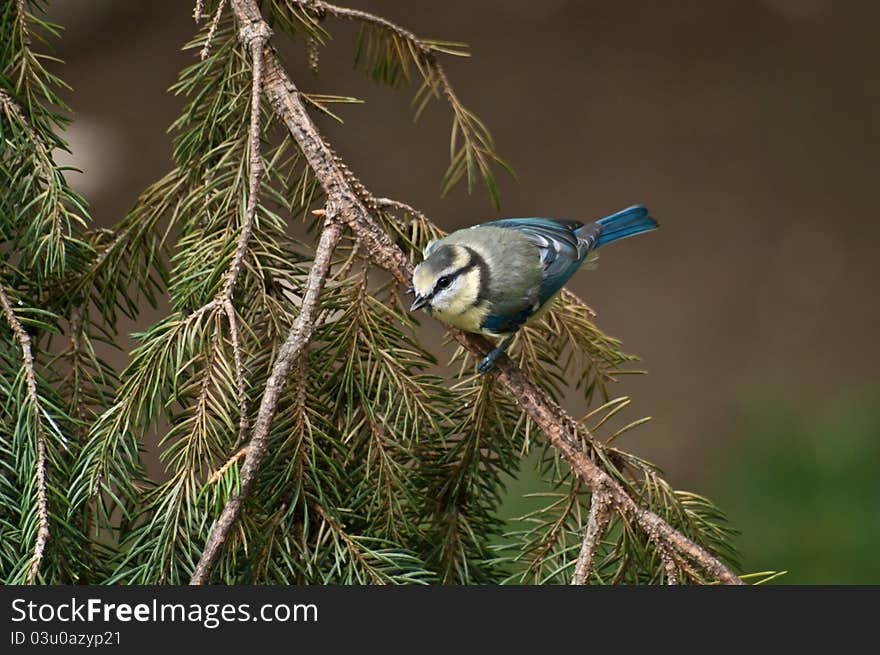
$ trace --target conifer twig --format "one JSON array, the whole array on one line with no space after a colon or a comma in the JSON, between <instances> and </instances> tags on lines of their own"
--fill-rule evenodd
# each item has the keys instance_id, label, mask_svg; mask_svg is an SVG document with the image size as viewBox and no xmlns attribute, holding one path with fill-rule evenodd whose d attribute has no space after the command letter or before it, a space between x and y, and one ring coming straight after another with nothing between
<instances>
[{"instance_id":1,"label":"conifer twig","mask_svg":"<svg viewBox=\"0 0 880 655\"><path fill-rule=\"evenodd\" d=\"M400 201L388 198L375 198L376 208L380 210L388 210L397 211L410 214L410 215L423 221L428 222L428 218L424 213L408 204ZM406 228L407 224L403 219L393 215L397 224L402 228Z\"/></svg>"},{"instance_id":2,"label":"conifer twig","mask_svg":"<svg viewBox=\"0 0 880 655\"><path fill-rule=\"evenodd\" d=\"M344 543L353 557L362 564L372 580L376 584L383 584L380 578L378 578L369 566L367 566L364 556L361 550L358 546L344 530L344 525L341 525L320 505L314 502L310 504L313 508L330 528Z\"/></svg>"},{"instance_id":3,"label":"conifer twig","mask_svg":"<svg viewBox=\"0 0 880 655\"><path fill-rule=\"evenodd\" d=\"M600 489L594 489L590 501L590 507L587 524L571 585L583 585L588 583L594 559L609 524L611 516L610 509L610 499L607 493Z\"/></svg>"},{"instance_id":4,"label":"conifer twig","mask_svg":"<svg viewBox=\"0 0 880 655\"><path fill-rule=\"evenodd\" d=\"M240 341L240 333L234 307L230 298L226 296L222 304L229 325L233 351L233 357L239 405L239 434L232 450L239 448L247 434L248 422L247 392L244 377L244 371Z\"/></svg>"},{"instance_id":5,"label":"conifer twig","mask_svg":"<svg viewBox=\"0 0 880 655\"><path fill-rule=\"evenodd\" d=\"M690 559L714 579L726 584L743 584L741 580L716 557L672 527L659 516L638 504L625 489L585 453L574 420L551 398L531 381L509 357L502 356L497 363L497 379L542 432L579 477L592 490L600 489L607 493L613 508L623 516L634 520L658 548L666 547ZM413 267L401 249L392 241L362 202L330 148L322 138L306 110L299 91L281 65L271 46L266 45L264 91L276 115L283 121L294 138L330 202L335 205L339 217L349 225L374 263L389 272L401 285L409 286ZM263 21L259 7L255 0L229 0L241 28ZM477 357L484 357L492 347L484 337L451 329L451 335Z\"/></svg>"},{"instance_id":6,"label":"conifer twig","mask_svg":"<svg viewBox=\"0 0 880 655\"><path fill-rule=\"evenodd\" d=\"M243 27L241 37L251 52L253 74L252 79L251 108L248 151L249 157L249 182L248 199L244 220L239 238L221 295L221 304L228 321L233 349L233 355L239 404L239 434L233 449L238 448L244 440L248 429L246 388L240 343L240 333L232 300L234 289L242 267L252 232L259 198L260 185L264 172L260 146L261 132L261 112L260 105L263 71L263 49L272 32L266 24L252 26L246 31ZM218 7L215 24L225 3L223 0Z\"/></svg>"},{"instance_id":7,"label":"conifer twig","mask_svg":"<svg viewBox=\"0 0 880 655\"><path fill-rule=\"evenodd\" d=\"M247 454L248 449L245 447L240 449L221 466L218 470L214 472L208 480L206 484L214 484L218 482L234 464Z\"/></svg>"},{"instance_id":8,"label":"conifer twig","mask_svg":"<svg viewBox=\"0 0 880 655\"><path fill-rule=\"evenodd\" d=\"M27 23L27 13L25 5L25 0L16 0L17 16L21 33L21 37L25 46L30 45L31 41L29 29Z\"/></svg>"},{"instance_id":9,"label":"conifer twig","mask_svg":"<svg viewBox=\"0 0 880 655\"><path fill-rule=\"evenodd\" d=\"M444 43L421 38L411 31L385 18L362 10L338 6L321 0L287 0L292 4L296 4L319 19L328 16L360 23L364 26L384 33L400 41L401 45L395 44L395 49L403 62L407 50L423 79L423 84L413 102L416 107L416 116L420 115L430 98L443 96L450 107L454 116L450 154L450 165L443 180L443 195L448 191L466 174L470 190L477 170L481 173L492 202L496 208L501 207L494 178L490 170L492 160L514 175L513 171L495 152L491 136L479 119L462 104L437 56L438 53L459 56L468 56L468 52L461 50L463 44ZM404 79L408 75L404 67ZM459 147L459 137L463 145ZM359 184L355 177L354 183Z\"/></svg>"},{"instance_id":10,"label":"conifer twig","mask_svg":"<svg viewBox=\"0 0 880 655\"><path fill-rule=\"evenodd\" d=\"M35 146L35 148L40 148L43 144L37 137L32 127L28 124L16 102L4 91L0 88L0 105L4 106L22 126L24 130Z\"/></svg>"},{"instance_id":11,"label":"conifer twig","mask_svg":"<svg viewBox=\"0 0 880 655\"><path fill-rule=\"evenodd\" d=\"M561 296L566 303L575 305L592 317L596 317L596 312L590 307L577 295L567 289L563 288Z\"/></svg>"},{"instance_id":12,"label":"conifer twig","mask_svg":"<svg viewBox=\"0 0 880 655\"><path fill-rule=\"evenodd\" d=\"M264 172L260 147L261 125L260 107L261 89L263 77L263 53L264 47L272 32L266 23L255 23L241 28L241 40L250 48L252 63L252 84L250 122L248 140L249 168L249 181L248 200L241 232L235 253L228 272L223 292L224 296L231 297L247 252L248 243L251 235L259 198L260 183Z\"/></svg>"},{"instance_id":13,"label":"conifer twig","mask_svg":"<svg viewBox=\"0 0 880 655\"><path fill-rule=\"evenodd\" d=\"M69 340L69 353L72 382L71 416L82 422L78 432L82 443L87 438L88 428L85 420L86 416L83 383L81 376L82 361L84 357L82 350L83 346L82 342L84 329L83 316L83 305L75 304L72 308L68 318L70 335Z\"/></svg>"},{"instance_id":14,"label":"conifer twig","mask_svg":"<svg viewBox=\"0 0 880 655\"><path fill-rule=\"evenodd\" d=\"M667 581L667 585L678 585L679 583L678 572L676 567L676 563L674 558L667 548L664 548L660 551L666 573Z\"/></svg>"},{"instance_id":15,"label":"conifer twig","mask_svg":"<svg viewBox=\"0 0 880 655\"><path fill-rule=\"evenodd\" d=\"M204 46L200 52L200 58L203 60L208 57L213 40L219 26L226 0L221 0L219 3L211 22ZM199 0L194 13L194 18L196 22L200 22L202 16L203 6L203 0Z\"/></svg>"},{"instance_id":16,"label":"conifer twig","mask_svg":"<svg viewBox=\"0 0 880 655\"><path fill-rule=\"evenodd\" d=\"M259 468L265 455L268 434L277 409L278 402L293 364L297 361L309 343L315 327L315 319L319 310L319 299L329 272L332 254L341 235L342 227L331 210L324 225L307 282L305 294L300 311L284 343L279 350L264 391L259 411L254 425L245 460L241 468L239 491L228 500L212 530L190 581L194 585L206 584L210 578L211 571L240 513L244 501L249 494Z\"/></svg>"},{"instance_id":17,"label":"conifer twig","mask_svg":"<svg viewBox=\"0 0 880 655\"><path fill-rule=\"evenodd\" d=\"M292 4L296 4L306 10L314 13L321 17L327 15L368 24L392 33L415 46L425 55L429 55L434 51L431 47L420 39L412 32L380 16L361 10L338 6L321 0L289 0Z\"/></svg>"},{"instance_id":18,"label":"conifer twig","mask_svg":"<svg viewBox=\"0 0 880 655\"><path fill-rule=\"evenodd\" d=\"M25 117L21 109L14 99L0 88L0 106L5 107L7 111L11 114L11 118L18 122L27 136L33 146L40 171L47 180L50 178L50 172L54 164L51 154L44 141L37 133ZM55 220L60 222L60 217Z\"/></svg>"},{"instance_id":19,"label":"conifer twig","mask_svg":"<svg viewBox=\"0 0 880 655\"><path fill-rule=\"evenodd\" d=\"M425 66L434 77L432 81L439 85L442 92L457 113L461 104L442 66L434 55L438 50L425 40L420 38L414 33L380 16L361 10L338 6L321 0L291 0L292 2L321 15L330 15L335 17L359 22L376 27L391 33L410 44L418 53L421 64ZM459 55L468 54L460 52Z\"/></svg>"},{"instance_id":20,"label":"conifer twig","mask_svg":"<svg viewBox=\"0 0 880 655\"><path fill-rule=\"evenodd\" d=\"M193 12L193 18L196 23L200 22L203 16L204 12L204 6L205 0L197 0Z\"/></svg>"},{"instance_id":21,"label":"conifer twig","mask_svg":"<svg viewBox=\"0 0 880 655\"><path fill-rule=\"evenodd\" d=\"M37 391L36 376L30 337L15 315L10 301L4 287L0 284L0 304L6 319L10 326L22 352L22 359L28 395L31 401L34 425L37 454L36 468L35 472L38 516L38 527L29 569L26 579L27 584L33 584L39 572L47 542L50 536L46 484L46 448L41 425L42 409Z\"/></svg>"}]
</instances>

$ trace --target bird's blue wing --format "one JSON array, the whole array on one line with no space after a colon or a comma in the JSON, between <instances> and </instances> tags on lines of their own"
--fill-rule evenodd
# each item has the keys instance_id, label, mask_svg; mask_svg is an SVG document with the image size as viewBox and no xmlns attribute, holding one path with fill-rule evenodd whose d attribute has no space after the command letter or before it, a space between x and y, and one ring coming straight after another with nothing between
<instances>
[{"instance_id":1,"label":"bird's blue wing","mask_svg":"<svg viewBox=\"0 0 880 655\"><path fill-rule=\"evenodd\" d=\"M499 335L511 334L520 328L535 312L534 307L530 306L513 314L489 314L483 321L480 326L484 330Z\"/></svg>"},{"instance_id":2,"label":"bird's blue wing","mask_svg":"<svg viewBox=\"0 0 880 655\"><path fill-rule=\"evenodd\" d=\"M538 248L543 269L543 279L540 291L540 299L541 305L559 291L579 267L590 250L594 247L599 235L599 229L593 223L585 228L582 222L541 218L514 218L494 221L481 225L516 230Z\"/></svg>"}]
</instances>

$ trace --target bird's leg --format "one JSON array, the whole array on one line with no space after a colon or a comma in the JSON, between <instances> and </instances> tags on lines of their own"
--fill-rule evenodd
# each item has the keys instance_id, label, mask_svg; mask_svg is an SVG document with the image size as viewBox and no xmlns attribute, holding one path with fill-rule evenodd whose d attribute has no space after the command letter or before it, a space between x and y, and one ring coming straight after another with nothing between
<instances>
[{"instance_id":1,"label":"bird's leg","mask_svg":"<svg viewBox=\"0 0 880 655\"><path fill-rule=\"evenodd\" d=\"M507 349L513 340L515 335L510 335L504 339L500 345L488 353L479 363L477 369L480 374L485 374L491 371L494 367L498 359Z\"/></svg>"}]
</instances>

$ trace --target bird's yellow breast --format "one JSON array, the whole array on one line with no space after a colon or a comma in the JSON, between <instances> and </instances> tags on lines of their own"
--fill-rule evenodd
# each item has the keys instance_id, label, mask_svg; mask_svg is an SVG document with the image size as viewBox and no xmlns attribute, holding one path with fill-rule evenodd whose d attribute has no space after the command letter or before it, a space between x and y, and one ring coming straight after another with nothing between
<instances>
[{"instance_id":1,"label":"bird's yellow breast","mask_svg":"<svg viewBox=\"0 0 880 655\"><path fill-rule=\"evenodd\" d=\"M441 310L435 309L431 312L434 317L443 322L468 332L481 333L481 326L488 313L488 308L482 304L477 305L467 305L463 307L451 307Z\"/></svg>"}]
</instances>

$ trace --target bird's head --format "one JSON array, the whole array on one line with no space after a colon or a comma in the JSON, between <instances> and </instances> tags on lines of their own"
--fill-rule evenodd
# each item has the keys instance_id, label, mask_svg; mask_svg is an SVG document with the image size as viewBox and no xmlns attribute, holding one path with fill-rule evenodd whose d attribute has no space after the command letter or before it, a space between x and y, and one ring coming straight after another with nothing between
<instances>
[{"instance_id":1,"label":"bird's head","mask_svg":"<svg viewBox=\"0 0 880 655\"><path fill-rule=\"evenodd\" d=\"M483 263L478 254L468 247L457 244L440 244L435 247L426 249L426 259L415 268L412 281L415 298L410 309L412 311L425 307L430 311L445 314L458 314L477 304L483 284Z\"/></svg>"}]
</instances>

